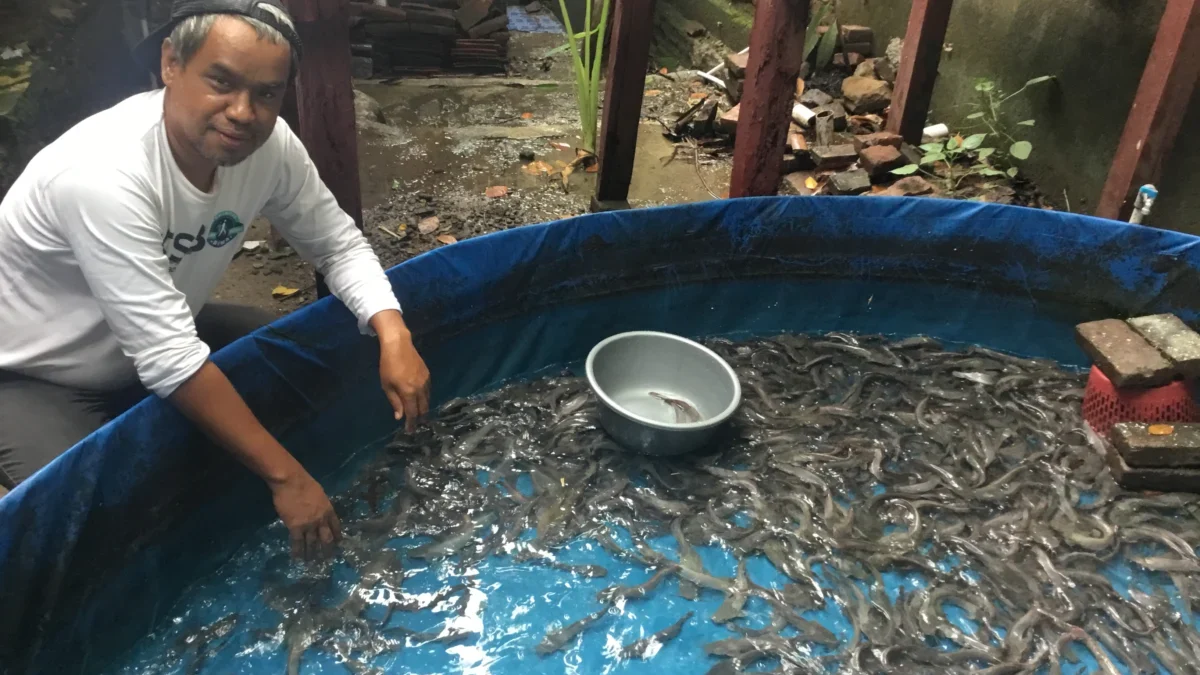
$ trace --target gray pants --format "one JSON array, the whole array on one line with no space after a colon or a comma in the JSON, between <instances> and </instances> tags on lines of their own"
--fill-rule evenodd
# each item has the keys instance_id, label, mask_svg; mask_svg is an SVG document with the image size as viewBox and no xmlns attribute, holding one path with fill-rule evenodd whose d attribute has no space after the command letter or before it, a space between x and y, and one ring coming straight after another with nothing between
<instances>
[{"instance_id":1,"label":"gray pants","mask_svg":"<svg viewBox=\"0 0 1200 675\"><path fill-rule=\"evenodd\" d=\"M17 374L0 371L0 488L13 488L82 439L147 396L148 392L139 384L117 391L100 392L62 386ZM273 320L274 316L264 310L231 304L209 303L196 316L197 334L214 352Z\"/></svg>"}]
</instances>

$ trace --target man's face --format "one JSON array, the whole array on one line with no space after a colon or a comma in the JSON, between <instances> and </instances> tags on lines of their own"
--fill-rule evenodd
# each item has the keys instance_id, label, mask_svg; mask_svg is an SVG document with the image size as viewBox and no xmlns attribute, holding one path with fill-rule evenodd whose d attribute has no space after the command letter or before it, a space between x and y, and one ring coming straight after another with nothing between
<instances>
[{"instance_id":1,"label":"man's face","mask_svg":"<svg viewBox=\"0 0 1200 675\"><path fill-rule=\"evenodd\" d=\"M167 93L164 114L169 129L176 140L187 144L191 151L220 166L230 166L241 162L265 143L273 130L282 102L291 65L289 46L275 44L259 38L253 27L236 17L222 16L216 20L208 37L186 66L180 63L168 41L163 47L162 74Z\"/></svg>"}]
</instances>

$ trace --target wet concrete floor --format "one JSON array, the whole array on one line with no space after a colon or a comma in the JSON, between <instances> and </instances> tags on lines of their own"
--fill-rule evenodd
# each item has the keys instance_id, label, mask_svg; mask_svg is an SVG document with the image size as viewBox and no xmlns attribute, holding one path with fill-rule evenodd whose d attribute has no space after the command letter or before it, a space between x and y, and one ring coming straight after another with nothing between
<instances>
[{"instance_id":1,"label":"wet concrete floor","mask_svg":"<svg viewBox=\"0 0 1200 675\"><path fill-rule=\"evenodd\" d=\"M520 156L523 150L550 164L572 161L575 152L550 146L552 142L579 146L578 117L574 92L570 84L520 82L515 85L500 78L458 80L446 87L429 80L403 81L392 84L360 83L358 89L376 99L399 133L390 139L371 132L361 135L359 147L364 207L375 206L391 197L393 180L408 182L427 192L458 188L481 193L487 186L502 185L532 192L540 190L562 191L561 184L530 174ZM691 158L684 154L668 164L673 147L657 122L644 121L640 128L630 200L636 207L704 200L713 198L700 181ZM728 189L728 164L701 168L705 184L720 196ZM583 206L594 190L594 175L578 174L571 176L569 190Z\"/></svg>"},{"instance_id":2,"label":"wet concrete floor","mask_svg":"<svg viewBox=\"0 0 1200 675\"><path fill-rule=\"evenodd\" d=\"M365 231L385 267L450 242L510 227L559 219L587 212L597 175L581 171L572 175L565 190L558 176L531 173L522 155L534 157L556 171L574 158L579 141L578 112L569 55L544 56L563 41L562 35L514 34L510 48L516 73L508 77L453 77L355 81L355 87L378 102L387 123L359 118L359 156ZM673 147L649 112L681 112L689 108L690 77L669 79L650 76L629 199L635 208L708 200L727 193L730 169L729 160L705 160L698 168L689 149L668 163ZM216 299L252 304L285 314L315 298L311 267L295 257L273 259L263 252L238 256L216 293ZM489 200L484 192L492 186L508 187L508 197ZM273 299L272 290L279 286L300 290L285 300ZM419 232L418 223L437 216L437 230ZM251 238L265 238L265 225L260 221L251 228Z\"/></svg>"}]
</instances>

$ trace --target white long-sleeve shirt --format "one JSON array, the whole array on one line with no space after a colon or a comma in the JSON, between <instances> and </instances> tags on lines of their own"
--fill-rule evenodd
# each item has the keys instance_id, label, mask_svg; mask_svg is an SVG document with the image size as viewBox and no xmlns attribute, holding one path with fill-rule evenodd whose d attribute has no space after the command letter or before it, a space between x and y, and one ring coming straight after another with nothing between
<instances>
[{"instance_id":1,"label":"white long-sleeve shirt","mask_svg":"<svg viewBox=\"0 0 1200 675\"><path fill-rule=\"evenodd\" d=\"M109 391L140 380L151 391L164 398L195 373L209 357L209 348L198 339L193 321L242 244L246 223L264 214L298 252L323 274L331 291L354 313L364 333L373 314L400 306L373 250L321 180L302 143L281 118L263 147L238 165L218 168L213 190L202 193L183 176L168 146L163 119L163 90L135 95L80 122L35 156L0 204L0 368L68 386Z\"/></svg>"}]
</instances>

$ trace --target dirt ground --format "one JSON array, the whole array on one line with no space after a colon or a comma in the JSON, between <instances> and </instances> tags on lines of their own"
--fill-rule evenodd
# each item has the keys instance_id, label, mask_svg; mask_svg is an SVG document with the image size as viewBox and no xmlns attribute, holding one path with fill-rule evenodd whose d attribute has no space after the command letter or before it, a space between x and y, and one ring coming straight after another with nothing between
<instances>
[{"instance_id":1,"label":"dirt ground","mask_svg":"<svg viewBox=\"0 0 1200 675\"><path fill-rule=\"evenodd\" d=\"M564 41L561 35L516 33L511 43L512 62L509 77L456 77L355 81L356 89L375 100L386 122L360 116L359 131L360 180L364 203L364 230L385 268L451 242L522 225L551 221L587 212L595 186L595 174L580 171L570 176L566 189L559 177L530 171L531 157L555 170L574 159L578 140L578 112L568 55L543 56ZM702 158L698 167L690 150L672 160L673 144L664 136L659 121L687 110L692 92L716 93L686 73L649 76L630 198L631 205L639 207L707 200L727 193L731 165L728 157ZM264 246L236 257L213 299L255 305L283 315L315 299L314 269L295 255L272 254ZM267 239L267 224L260 219L250 226L247 241ZM298 291L283 299L273 298L273 290L280 286ZM487 188L506 187L507 196L488 198Z\"/></svg>"},{"instance_id":2,"label":"dirt ground","mask_svg":"<svg viewBox=\"0 0 1200 675\"><path fill-rule=\"evenodd\" d=\"M507 77L450 77L355 81L360 107L358 118L360 177L364 206L364 232L386 268L435 248L504 229L562 219L587 212L597 175L580 170L564 186L558 171L574 159L580 143L573 71L567 52L551 53L565 41L562 35L514 33L510 47L511 67ZM634 208L709 200L727 195L732 162L728 144L699 149L670 141L663 130L705 96L717 97L723 110L730 106L724 95L689 70L647 74L635 165L629 199ZM297 256L260 249L236 257L214 299L252 304L283 315L315 299L314 271ZM998 184L967 181L951 195L935 190L937 196L1046 207L1034 185L1020 179ZM853 71L844 67L810 77L810 87L840 94L842 79ZM248 239L266 239L266 223L254 223ZM784 194L797 194L795 186L786 179L781 187ZM823 184L833 170L818 174ZM283 298L272 294L281 287Z\"/></svg>"}]
</instances>

